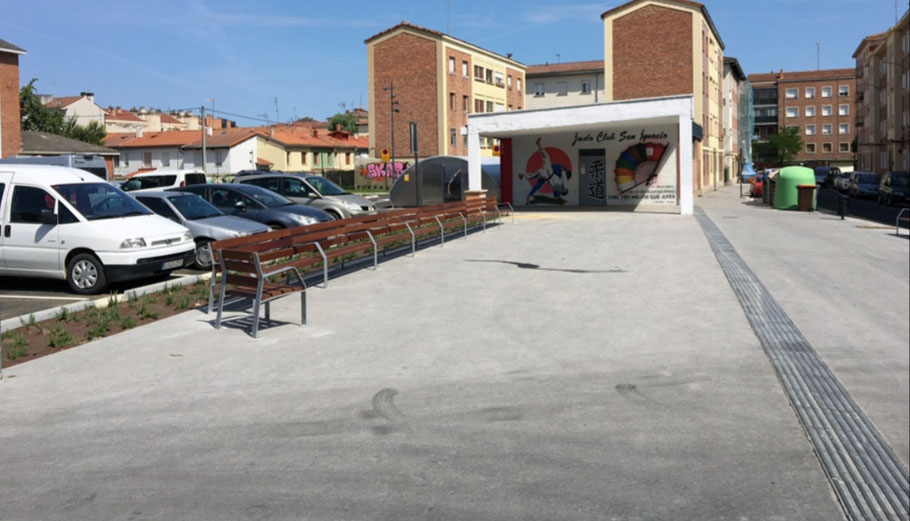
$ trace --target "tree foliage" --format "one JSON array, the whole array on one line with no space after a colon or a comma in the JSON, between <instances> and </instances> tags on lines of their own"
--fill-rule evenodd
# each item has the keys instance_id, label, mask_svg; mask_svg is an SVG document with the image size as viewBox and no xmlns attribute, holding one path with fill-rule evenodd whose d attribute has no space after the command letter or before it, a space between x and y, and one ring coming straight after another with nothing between
<instances>
[{"instance_id":1,"label":"tree foliage","mask_svg":"<svg viewBox=\"0 0 910 521\"><path fill-rule=\"evenodd\" d=\"M797 154L803 149L803 143L799 131L799 127L793 126L782 128L777 134L770 136L768 141L772 152L776 155L778 165L782 167L792 163Z\"/></svg>"},{"instance_id":2,"label":"tree foliage","mask_svg":"<svg viewBox=\"0 0 910 521\"><path fill-rule=\"evenodd\" d=\"M62 136L97 145L102 145L106 134L104 127L95 120L84 126L77 125L74 118L66 118L63 111L47 109L40 101L35 91L34 85L37 79L32 79L28 84L21 88L20 96L21 130L26 131L34 131L45 132Z\"/></svg>"},{"instance_id":3,"label":"tree foliage","mask_svg":"<svg viewBox=\"0 0 910 521\"><path fill-rule=\"evenodd\" d=\"M337 113L329 119L328 125L330 131L334 131L336 129L336 125L340 125L341 130L343 130L353 134L357 133L358 117L354 114L349 112L347 113Z\"/></svg>"}]
</instances>

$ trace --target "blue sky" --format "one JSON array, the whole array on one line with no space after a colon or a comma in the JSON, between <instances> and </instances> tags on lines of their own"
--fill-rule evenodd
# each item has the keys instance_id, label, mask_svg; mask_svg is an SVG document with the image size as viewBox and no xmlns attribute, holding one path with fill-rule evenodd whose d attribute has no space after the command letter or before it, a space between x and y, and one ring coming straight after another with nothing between
<instances>
[{"instance_id":1,"label":"blue sky","mask_svg":"<svg viewBox=\"0 0 910 521\"><path fill-rule=\"evenodd\" d=\"M283 122L297 117L325 118L344 108L368 104L365 39L403 20L445 32L447 21L446 0L322 1L149 0L144 2L103 0L84 2L50 0L37 4L1 0L0 38L26 49L29 54L20 58L21 84L38 77L38 92L64 96L92 90L100 106L152 106L165 109L211 106L205 99L214 98L216 111L276 120L276 114ZM895 23L894 0L708 0L704 1L726 45L725 55L737 57L746 73L816 69L816 42L820 43L821 68L853 67L852 53L865 35L883 31ZM603 59L602 12L625 2L617 0L599 2L451 0L448 18L452 35L499 53L511 53L524 64ZM259 124L256 120L227 116L242 125ZM907 0L899 0L898 17L907 9Z\"/></svg>"}]
</instances>

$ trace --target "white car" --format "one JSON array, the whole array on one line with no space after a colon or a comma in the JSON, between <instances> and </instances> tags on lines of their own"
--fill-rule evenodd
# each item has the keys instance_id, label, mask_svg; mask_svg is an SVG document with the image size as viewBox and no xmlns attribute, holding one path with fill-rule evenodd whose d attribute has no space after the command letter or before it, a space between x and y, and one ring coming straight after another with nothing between
<instances>
[{"instance_id":1,"label":"white car","mask_svg":"<svg viewBox=\"0 0 910 521\"><path fill-rule=\"evenodd\" d=\"M95 176L79 169L39 165L0 165L0 219L3 231L0 237L0 275L65 279L74 292L82 294L103 293L109 283L163 274L190 264L194 261L195 243L188 229L154 213L111 184L100 180Z\"/></svg>"},{"instance_id":2,"label":"white car","mask_svg":"<svg viewBox=\"0 0 910 521\"><path fill-rule=\"evenodd\" d=\"M127 192L146 191L161 191L175 188L179 188L197 184L206 184L209 180L204 172L195 170L161 169L152 171L139 173L126 180L121 187L122 190Z\"/></svg>"}]
</instances>

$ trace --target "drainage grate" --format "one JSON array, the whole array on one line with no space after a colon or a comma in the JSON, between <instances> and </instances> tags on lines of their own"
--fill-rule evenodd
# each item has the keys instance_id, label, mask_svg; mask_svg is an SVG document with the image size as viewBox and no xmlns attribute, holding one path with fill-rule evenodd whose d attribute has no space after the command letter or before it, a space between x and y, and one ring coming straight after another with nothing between
<instances>
[{"instance_id":1,"label":"drainage grate","mask_svg":"<svg viewBox=\"0 0 910 521\"><path fill-rule=\"evenodd\" d=\"M897 456L780 306L738 254L716 225L700 208L696 208L696 217L731 286L739 301L752 328L773 365L788 397L811 441L818 457L849 520L907 520L910 494L910 476Z\"/></svg>"}]
</instances>

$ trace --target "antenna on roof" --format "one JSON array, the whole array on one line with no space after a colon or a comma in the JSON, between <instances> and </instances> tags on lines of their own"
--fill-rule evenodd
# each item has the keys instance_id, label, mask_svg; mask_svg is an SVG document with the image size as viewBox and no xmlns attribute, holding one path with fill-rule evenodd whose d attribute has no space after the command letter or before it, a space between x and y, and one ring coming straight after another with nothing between
<instances>
[{"instance_id":1,"label":"antenna on roof","mask_svg":"<svg viewBox=\"0 0 910 521\"><path fill-rule=\"evenodd\" d=\"M820 70L820 42L816 42L817 52L817 70Z\"/></svg>"},{"instance_id":2,"label":"antenna on roof","mask_svg":"<svg viewBox=\"0 0 910 521\"><path fill-rule=\"evenodd\" d=\"M560 53L557 52L555 55L557 58L557 62L558 64L561 63L560 60L561 56Z\"/></svg>"},{"instance_id":3,"label":"antenna on roof","mask_svg":"<svg viewBox=\"0 0 910 521\"><path fill-rule=\"evenodd\" d=\"M450 36L450 0L446 0L447 13L447 17L446 34ZM896 10L896 5L895 8Z\"/></svg>"},{"instance_id":4,"label":"antenna on roof","mask_svg":"<svg viewBox=\"0 0 910 521\"><path fill-rule=\"evenodd\" d=\"M276 122L280 122L279 112L278 107L278 100L277 96L273 96L273 101L275 106L276 116Z\"/></svg>"}]
</instances>

